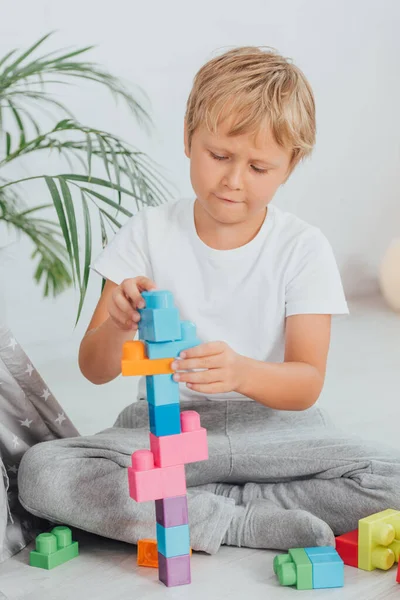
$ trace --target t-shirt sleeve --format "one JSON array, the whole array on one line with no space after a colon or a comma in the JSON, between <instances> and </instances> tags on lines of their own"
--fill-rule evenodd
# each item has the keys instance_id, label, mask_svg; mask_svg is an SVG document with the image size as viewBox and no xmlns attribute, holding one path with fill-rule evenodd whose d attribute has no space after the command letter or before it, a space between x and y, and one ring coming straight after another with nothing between
<instances>
[{"instance_id":1,"label":"t-shirt sleeve","mask_svg":"<svg viewBox=\"0 0 400 600\"><path fill-rule=\"evenodd\" d=\"M153 279L151 264L149 258L147 237L144 225L144 213L146 209L144 209L139 213L130 218L118 231L112 239L103 250L91 264L91 268L103 277L119 285L124 279L140 276L146 276Z\"/></svg>"},{"instance_id":2,"label":"t-shirt sleeve","mask_svg":"<svg viewBox=\"0 0 400 600\"><path fill-rule=\"evenodd\" d=\"M337 263L330 243L319 229L313 228L310 233L301 240L294 251L289 270L289 275L286 285L286 316L298 314L348 314L349 312Z\"/></svg>"}]
</instances>

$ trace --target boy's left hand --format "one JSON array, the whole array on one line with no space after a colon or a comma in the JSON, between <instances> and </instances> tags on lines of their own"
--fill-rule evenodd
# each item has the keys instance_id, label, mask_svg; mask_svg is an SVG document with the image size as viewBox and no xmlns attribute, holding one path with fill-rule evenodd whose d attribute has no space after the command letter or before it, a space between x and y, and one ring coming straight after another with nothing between
<instances>
[{"instance_id":1,"label":"boy's left hand","mask_svg":"<svg viewBox=\"0 0 400 600\"><path fill-rule=\"evenodd\" d=\"M188 388L201 393L208 394L222 393L227 392L236 391L239 385L242 371L242 362L244 357L235 352L227 343L221 341L205 343L186 350L180 353L180 359L173 362L171 366L174 371L178 371L173 376L173 380L181 382L185 382ZM194 369L204 369L206 370L195 372L180 372Z\"/></svg>"}]
</instances>

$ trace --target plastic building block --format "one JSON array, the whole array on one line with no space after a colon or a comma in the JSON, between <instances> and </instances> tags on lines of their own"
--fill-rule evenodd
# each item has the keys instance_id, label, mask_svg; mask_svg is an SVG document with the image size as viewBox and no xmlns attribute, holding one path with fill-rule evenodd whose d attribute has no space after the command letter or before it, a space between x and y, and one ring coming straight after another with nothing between
<instances>
[{"instance_id":1,"label":"plastic building block","mask_svg":"<svg viewBox=\"0 0 400 600\"><path fill-rule=\"evenodd\" d=\"M400 545L400 512L392 509L388 509L359 520L358 549L358 568L369 571L376 569L388 570L394 564L395 560L399 561Z\"/></svg>"},{"instance_id":2,"label":"plastic building block","mask_svg":"<svg viewBox=\"0 0 400 600\"><path fill-rule=\"evenodd\" d=\"M327 546L329 547L324 547L304 548L305 551L312 564L312 577L313 589L335 588L344 586L344 563L334 548Z\"/></svg>"},{"instance_id":3,"label":"plastic building block","mask_svg":"<svg viewBox=\"0 0 400 600\"><path fill-rule=\"evenodd\" d=\"M142 296L146 304L146 308L139 310L140 317L139 326L139 339L151 342L166 342L180 339L181 331L179 313L178 309L174 305L173 297L170 291L158 290L160 291L143 292Z\"/></svg>"},{"instance_id":4,"label":"plastic building block","mask_svg":"<svg viewBox=\"0 0 400 600\"><path fill-rule=\"evenodd\" d=\"M137 549L137 566L158 567L158 558L157 541L153 539L142 539L138 540Z\"/></svg>"},{"instance_id":5,"label":"plastic building block","mask_svg":"<svg viewBox=\"0 0 400 600\"><path fill-rule=\"evenodd\" d=\"M169 373L164 375L148 376L146 378L146 389L147 401L155 406L159 406L169 404L174 404L179 402L180 395L179 392L179 383L174 381Z\"/></svg>"},{"instance_id":6,"label":"plastic building block","mask_svg":"<svg viewBox=\"0 0 400 600\"><path fill-rule=\"evenodd\" d=\"M187 496L179 496L175 497L156 500L155 505L156 517L156 521L165 528L168 528L188 524L188 511Z\"/></svg>"},{"instance_id":7,"label":"plastic building block","mask_svg":"<svg viewBox=\"0 0 400 600\"><path fill-rule=\"evenodd\" d=\"M297 589L317 589L343 587L344 583L344 563L334 548L329 546L325 547L305 548L290 549L288 554L280 555L276 556L274 560L274 571L277 575L281 585L288 586L296 585Z\"/></svg>"},{"instance_id":8,"label":"plastic building block","mask_svg":"<svg viewBox=\"0 0 400 600\"><path fill-rule=\"evenodd\" d=\"M179 403L156 406L148 402L149 424L151 433L156 436L168 436L181 433L180 409L180 405Z\"/></svg>"},{"instance_id":9,"label":"plastic building block","mask_svg":"<svg viewBox=\"0 0 400 600\"><path fill-rule=\"evenodd\" d=\"M171 374L175 372L170 368L174 358L151 359L146 357L144 341L133 341L131 340L124 343L123 346L121 366L121 371L123 376L140 376L164 374Z\"/></svg>"},{"instance_id":10,"label":"plastic building block","mask_svg":"<svg viewBox=\"0 0 400 600\"><path fill-rule=\"evenodd\" d=\"M158 437L150 433L150 448L153 453L156 466L163 467L206 460L208 457L207 432L205 428L200 427L200 415L195 411L183 411L180 415L182 433L174 435L169 435L162 437Z\"/></svg>"},{"instance_id":11,"label":"plastic building block","mask_svg":"<svg viewBox=\"0 0 400 600\"><path fill-rule=\"evenodd\" d=\"M156 522L157 539L158 547L158 552L162 554L167 558L177 556L189 554L190 549L189 530L188 524L166 528Z\"/></svg>"},{"instance_id":12,"label":"plastic building block","mask_svg":"<svg viewBox=\"0 0 400 600\"><path fill-rule=\"evenodd\" d=\"M151 309L145 309L139 310L141 318L139 322L139 339L154 342L164 342L179 339L180 335L180 322L178 309L174 308L172 309L159 309L155 310Z\"/></svg>"},{"instance_id":13,"label":"plastic building block","mask_svg":"<svg viewBox=\"0 0 400 600\"><path fill-rule=\"evenodd\" d=\"M174 586L183 585L191 583L190 560L190 555L177 556L168 558L159 553L159 580L167 586Z\"/></svg>"},{"instance_id":14,"label":"plastic building block","mask_svg":"<svg viewBox=\"0 0 400 600\"><path fill-rule=\"evenodd\" d=\"M142 294L143 300L144 298L146 304L145 309L157 310L164 309L175 309L173 295L170 291L166 290L153 290L151 291L144 291Z\"/></svg>"},{"instance_id":15,"label":"plastic building block","mask_svg":"<svg viewBox=\"0 0 400 600\"><path fill-rule=\"evenodd\" d=\"M159 565L159 555L157 547L157 540L153 539L142 539L138 540L137 549L137 565L146 567L157 568ZM192 550L190 548L190 555L192 554Z\"/></svg>"},{"instance_id":16,"label":"plastic building block","mask_svg":"<svg viewBox=\"0 0 400 600\"><path fill-rule=\"evenodd\" d=\"M277 574L280 585L287 586L296 585L297 590L308 590L313 588L312 581L312 564L305 551L303 548L298 548L289 550L288 554L280 555L276 556L273 563L274 571Z\"/></svg>"},{"instance_id":17,"label":"plastic building block","mask_svg":"<svg viewBox=\"0 0 400 600\"><path fill-rule=\"evenodd\" d=\"M146 342L147 356L151 359L174 357L178 357L179 353L187 349L200 344L201 343L196 334L196 328L195 324L189 321L181 321L180 324L181 330L180 337L181 339L173 341L157 343L151 342Z\"/></svg>"},{"instance_id":18,"label":"plastic building block","mask_svg":"<svg viewBox=\"0 0 400 600\"><path fill-rule=\"evenodd\" d=\"M36 550L30 552L30 565L36 567L47 569L49 570L62 564L79 555L78 542L72 542L72 533L70 528L63 526L58 526L52 529L50 533L41 533L36 538Z\"/></svg>"},{"instance_id":19,"label":"plastic building block","mask_svg":"<svg viewBox=\"0 0 400 600\"><path fill-rule=\"evenodd\" d=\"M142 502L183 495L186 495L186 483L184 465L178 465L170 467L159 468L154 466L154 456L150 450L138 450L132 454L132 467L128 467L128 475L130 496L138 502Z\"/></svg>"},{"instance_id":20,"label":"plastic building block","mask_svg":"<svg viewBox=\"0 0 400 600\"><path fill-rule=\"evenodd\" d=\"M343 561L345 565L346 565L358 568L358 529L352 531L336 537L336 550L339 555Z\"/></svg>"}]
</instances>

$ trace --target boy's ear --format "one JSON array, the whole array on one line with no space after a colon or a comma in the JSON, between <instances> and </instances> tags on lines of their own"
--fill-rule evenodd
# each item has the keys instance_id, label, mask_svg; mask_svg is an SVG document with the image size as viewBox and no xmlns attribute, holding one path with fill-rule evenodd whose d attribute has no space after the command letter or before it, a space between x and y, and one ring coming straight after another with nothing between
<instances>
[{"instance_id":1,"label":"boy's ear","mask_svg":"<svg viewBox=\"0 0 400 600\"><path fill-rule=\"evenodd\" d=\"M190 157L190 153L188 139L188 135L186 119L184 119L184 148L185 154L189 159Z\"/></svg>"}]
</instances>

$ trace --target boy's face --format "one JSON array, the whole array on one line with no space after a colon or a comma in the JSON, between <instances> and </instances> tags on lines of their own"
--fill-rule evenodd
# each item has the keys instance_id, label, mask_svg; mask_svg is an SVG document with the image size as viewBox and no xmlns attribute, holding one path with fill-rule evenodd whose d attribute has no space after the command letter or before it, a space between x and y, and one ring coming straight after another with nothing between
<instances>
[{"instance_id":1,"label":"boy's face","mask_svg":"<svg viewBox=\"0 0 400 600\"><path fill-rule=\"evenodd\" d=\"M247 221L264 219L266 207L272 199L277 189L287 178L291 155L289 150L284 149L275 142L270 131L260 132L256 140L249 134L243 134L233 137L227 135L230 123L228 119L219 125L217 133L213 136L203 124L194 131L190 151L185 122L185 154L190 160L190 173L192 186L198 201L211 219L222 224L237 224Z\"/></svg>"}]
</instances>

